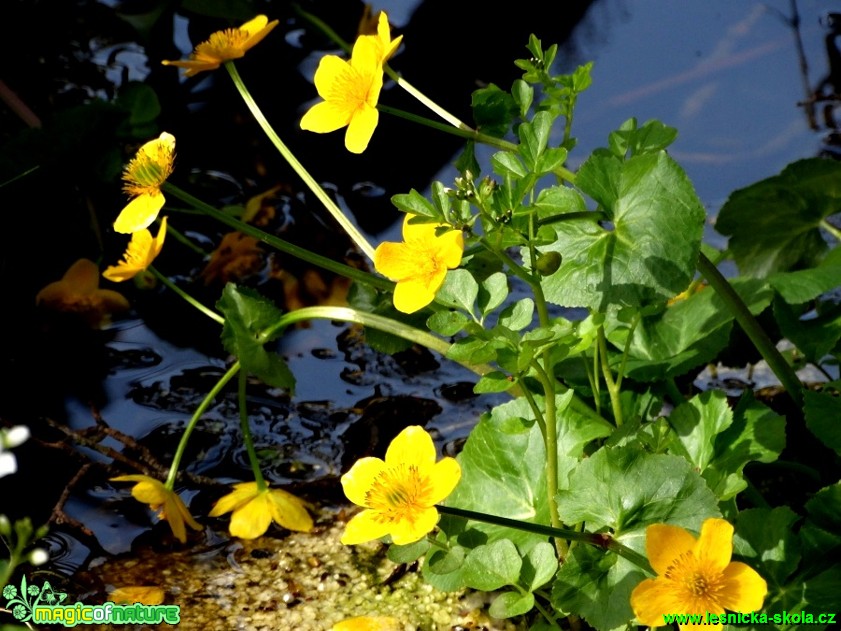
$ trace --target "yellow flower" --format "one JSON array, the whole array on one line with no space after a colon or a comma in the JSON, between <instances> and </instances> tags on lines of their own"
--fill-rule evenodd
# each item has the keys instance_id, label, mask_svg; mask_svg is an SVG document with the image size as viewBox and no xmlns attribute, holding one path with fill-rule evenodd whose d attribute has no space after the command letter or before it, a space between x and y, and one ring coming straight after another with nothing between
<instances>
[{"instance_id":1,"label":"yellow flower","mask_svg":"<svg viewBox=\"0 0 841 631\"><path fill-rule=\"evenodd\" d=\"M153 238L148 229L143 229L133 233L131 239L123 256L123 260L115 266L110 266L102 273L105 278L114 282L121 282L132 278L149 267L162 249L166 233L166 217L163 217L157 236Z\"/></svg>"},{"instance_id":2,"label":"yellow flower","mask_svg":"<svg viewBox=\"0 0 841 631\"><path fill-rule=\"evenodd\" d=\"M144 144L126 167L123 174L124 185L123 189L129 196L134 198L122 211L114 223L114 229L121 233L133 233L148 227L157 216L164 204L165 200L160 188L172 172L174 159L175 139L171 134L164 132L159 137Z\"/></svg>"},{"instance_id":3,"label":"yellow flower","mask_svg":"<svg viewBox=\"0 0 841 631\"><path fill-rule=\"evenodd\" d=\"M384 11L380 11L377 24L376 35L361 35L360 37L368 38L374 43L377 48L377 56L381 65L385 63L392 57L399 47L402 41L402 35L393 40L391 39L390 28L387 15Z\"/></svg>"},{"instance_id":4,"label":"yellow flower","mask_svg":"<svg viewBox=\"0 0 841 631\"><path fill-rule=\"evenodd\" d=\"M643 580L633 591L630 599L635 615L641 624L653 627L664 625L664 614L680 613L691 614L723 614L725 609L743 613L753 612L761 608L767 591L767 585L757 572L745 564L731 561L733 526L723 519L711 518L704 522L698 539L682 528L663 524L655 524L646 528L646 550L652 567L658 574L657 578ZM706 625L680 624L681 631L721 629L722 625Z\"/></svg>"},{"instance_id":5,"label":"yellow flower","mask_svg":"<svg viewBox=\"0 0 841 631\"><path fill-rule=\"evenodd\" d=\"M341 621L332 626L331 631L401 631L404 627L400 624L399 620L393 617L377 616L360 616Z\"/></svg>"},{"instance_id":6,"label":"yellow flower","mask_svg":"<svg viewBox=\"0 0 841 631\"><path fill-rule=\"evenodd\" d=\"M234 491L218 500L209 514L210 517L218 517L225 513L232 512L229 529L230 535L245 539L254 539L265 533L272 521L290 530L308 532L312 529L313 523L301 499L281 489L266 489L260 492L256 482L234 484Z\"/></svg>"},{"instance_id":7,"label":"yellow flower","mask_svg":"<svg viewBox=\"0 0 841 631\"><path fill-rule=\"evenodd\" d=\"M464 246L461 231L451 230L439 236L435 235L436 224L412 224L408 221L414 216L407 214L403 226L403 243L383 242L375 250L374 263L376 270L397 283L393 298L395 307L400 311L406 313L413 313L433 302L436 293L443 283L448 269L456 268L460 263Z\"/></svg>"},{"instance_id":8,"label":"yellow flower","mask_svg":"<svg viewBox=\"0 0 841 631\"><path fill-rule=\"evenodd\" d=\"M191 515L181 499L174 491L169 489L160 481L145 475L134 474L120 476L110 479L114 481L124 481L137 482L131 492L133 497L142 503L149 504L151 509L157 512L160 519L168 521L171 529L176 538L183 543L186 542L186 532L185 523L195 530L202 530L202 526L197 523Z\"/></svg>"},{"instance_id":9,"label":"yellow flower","mask_svg":"<svg viewBox=\"0 0 841 631\"><path fill-rule=\"evenodd\" d=\"M108 321L110 314L128 310L130 305L124 296L117 292L99 288L99 268L95 263L87 259L78 259L67 271L61 280L50 283L38 292L35 303L52 310L73 313L84 319L90 326L97 327Z\"/></svg>"},{"instance_id":10,"label":"yellow flower","mask_svg":"<svg viewBox=\"0 0 841 631\"><path fill-rule=\"evenodd\" d=\"M358 460L341 479L345 494L351 502L366 508L348 522L341 540L343 544L350 545L378 539L390 533L394 544L402 545L418 541L437 525L438 512L434 505L446 498L454 489L460 478L461 470L455 459L447 457L436 463L436 451L430 435L420 426L408 426L389 444L384 461L378 458L368 457Z\"/></svg>"},{"instance_id":11,"label":"yellow flower","mask_svg":"<svg viewBox=\"0 0 841 631\"><path fill-rule=\"evenodd\" d=\"M213 33L208 40L199 44L191 55L189 60L171 61L161 61L165 65L171 65L186 69L185 76L189 77L203 71L213 70L219 67L222 63L243 57L245 53L262 40L278 24L278 20L269 21L265 15L259 15L238 28L231 28Z\"/></svg>"},{"instance_id":12,"label":"yellow flower","mask_svg":"<svg viewBox=\"0 0 841 631\"><path fill-rule=\"evenodd\" d=\"M126 586L115 589L109 593L109 601L118 604L124 603L129 605L137 603L148 605L159 605L164 602L165 592L160 587L150 586Z\"/></svg>"},{"instance_id":13,"label":"yellow flower","mask_svg":"<svg viewBox=\"0 0 841 631\"><path fill-rule=\"evenodd\" d=\"M314 81L318 94L324 101L316 104L307 111L299 124L302 129L319 133L328 133L346 126L345 147L353 153L362 153L368 145L378 122L378 113L376 106L383 83L383 76L378 37L364 36L358 38L353 48L351 60L347 61L335 55L328 55L322 58L314 76Z\"/></svg>"}]
</instances>

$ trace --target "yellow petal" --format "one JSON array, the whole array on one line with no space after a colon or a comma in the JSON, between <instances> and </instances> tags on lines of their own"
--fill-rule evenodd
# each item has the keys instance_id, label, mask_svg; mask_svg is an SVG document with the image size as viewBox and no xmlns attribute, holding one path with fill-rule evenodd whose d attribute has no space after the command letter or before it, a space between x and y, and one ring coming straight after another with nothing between
<instances>
[{"instance_id":1,"label":"yellow petal","mask_svg":"<svg viewBox=\"0 0 841 631\"><path fill-rule=\"evenodd\" d=\"M354 74L349 62L335 55L325 55L320 61L314 76L314 84L319 95L326 100L343 100L344 94L353 81Z\"/></svg>"},{"instance_id":2,"label":"yellow petal","mask_svg":"<svg viewBox=\"0 0 841 631\"><path fill-rule=\"evenodd\" d=\"M440 245L440 257L443 263L449 269L457 268L460 264L464 248L463 233L458 230L451 230L438 237Z\"/></svg>"},{"instance_id":3,"label":"yellow petal","mask_svg":"<svg viewBox=\"0 0 841 631\"><path fill-rule=\"evenodd\" d=\"M351 117L345 137L345 145L349 152L358 154L362 153L367 147L372 137L378 122L378 110L366 102Z\"/></svg>"},{"instance_id":4,"label":"yellow petal","mask_svg":"<svg viewBox=\"0 0 841 631\"><path fill-rule=\"evenodd\" d=\"M687 603L681 601L678 591L666 579L645 579L633 590L630 599L631 606L638 621L643 625L653 627L664 626L663 614L675 613L692 613L686 610Z\"/></svg>"},{"instance_id":5,"label":"yellow petal","mask_svg":"<svg viewBox=\"0 0 841 631\"><path fill-rule=\"evenodd\" d=\"M401 519L396 523L391 526L390 532L394 543L398 545L404 545L416 542L434 529L438 521L438 511L433 507L430 507L418 510L412 515L413 519Z\"/></svg>"},{"instance_id":6,"label":"yellow petal","mask_svg":"<svg viewBox=\"0 0 841 631\"><path fill-rule=\"evenodd\" d=\"M393 467L403 464L410 466L416 465L421 473L432 469L436 459L436 451L431 436L421 426L408 426L399 433L391 442L386 452L384 464L388 467Z\"/></svg>"},{"instance_id":7,"label":"yellow petal","mask_svg":"<svg viewBox=\"0 0 841 631\"><path fill-rule=\"evenodd\" d=\"M109 601L118 604L124 603L131 605L137 603L148 605L159 605L164 602L165 594L164 590L159 587L151 586L124 586L113 590L109 594Z\"/></svg>"},{"instance_id":8,"label":"yellow petal","mask_svg":"<svg viewBox=\"0 0 841 631\"><path fill-rule=\"evenodd\" d=\"M302 532L308 532L312 530L313 522L302 501L295 496L281 489L274 489L269 492L269 496L271 503L272 519L279 525L290 530Z\"/></svg>"},{"instance_id":9,"label":"yellow petal","mask_svg":"<svg viewBox=\"0 0 841 631\"><path fill-rule=\"evenodd\" d=\"M98 266L92 261L83 258L78 260L67 270L62 279L66 283L77 293L82 294L91 294L97 289L99 284L98 273Z\"/></svg>"},{"instance_id":10,"label":"yellow petal","mask_svg":"<svg viewBox=\"0 0 841 631\"><path fill-rule=\"evenodd\" d=\"M144 194L140 195L130 202L122 211L114 223L114 227L115 231L126 234L133 233L146 228L155 220L158 214L165 203L165 199L162 193L158 192L155 194Z\"/></svg>"},{"instance_id":11,"label":"yellow petal","mask_svg":"<svg viewBox=\"0 0 841 631\"><path fill-rule=\"evenodd\" d=\"M256 482L236 483L232 492L224 496L217 501L209 514L210 517L217 517L237 509L256 497L258 493Z\"/></svg>"},{"instance_id":12,"label":"yellow petal","mask_svg":"<svg viewBox=\"0 0 841 631\"><path fill-rule=\"evenodd\" d=\"M268 22L266 15L260 15L241 26L240 29L248 33L249 37L243 47L245 51L249 50L262 40L278 25L279 21L275 20Z\"/></svg>"},{"instance_id":13,"label":"yellow petal","mask_svg":"<svg viewBox=\"0 0 841 631\"><path fill-rule=\"evenodd\" d=\"M350 501L359 506L366 506L366 496L373 484L375 480L382 472L386 466L382 459L370 457L366 457L356 461L350 470L341 477L341 483L345 494Z\"/></svg>"},{"instance_id":14,"label":"yellow petal","mask_svg":"<svg viewBox=\"0 0 841 631\"><path fill-rule=\"evenodd\" d=\"M341 538L341 543L348 545L353 545L382 538L389 533L391 523L382 521L374 511L366 509L356 515L346 524L344 533Z\"/></svg>"},{"instance_id":15,"label":"yellow petal","mask_svg":"<svg viewBox=\"0 0 841 631\"><path fill-rule=\"evenodd\" d=\"M754 569L741 562L731 562L723 572L724 583L721 590L720 602L723 607L732 611L743 612L753 612L761 609L767 592L767 583Z\"/></svg>"},{"instance_id":16,"label":"yellow petal","mask_svg":"<svg viewBox=\"0 0 841 631\"><path fill-rule=\"evenodd\" d=\"M436 504L442 501L453 492L460 479L461 471L459 463L453 458L446 457L435 464L429 474L430 483L432 487L428 501L432 504Z\"/></svg>"},{"instance_id":17,"label":"yellow petal","mask_svg":"<svg viewBox=\"0 0 841 631\"><path fill-rule=\"evenodd\" d=\"M379 244L375 251L374 262L376 270L383 275L393 280L398 280L413 275L417 270L417 262L414 256L414 251L404 243L384 242Z\"/></svg>"},{"instance_id":18,"label":"yellow petal","mask_svg":"<svg viewBox=\"0 0 841 631\"><path fill-rule=\"evenodd\" d=\"M173 66L187 69L183 76L190 77L200 72L217 69L222 63L218 60L190 59L192 60L166 60L162 61L162 64L168 66Z\"/></svg>"},{"instance_id":19,"label":"yellow petal","mask_svg":"<svg viewBox=\"0 0 841 631\"><path fill-rule=\"evenodd\" d=\"M702 567L706 567L715 572L722 572L728 565L732 556L732 541L734 528L728 521L718 518L711 518L704 521L702 525L700 536L695 548L695 555Z\"/></svg>"},{"instance_id":20,"label":"yellow petal","mask_svg":"<svg viewBox=\"0 0 841 631\"><path fill-rule=\"evenodd\" d=\"M696 542L695 537L685 529L665 524L654 524L646 528L646 552L652 567L658 575L664 575L674 560L686 553L694 550ZM668 611L664 613L672 613Z\"/></svg>"},{"instance_id":21,"label":"yellow petal","mask_svg":"<svg viewBox=\"0 0 841 631\"><path fill-rule=\"evenodd\" d=\"M229 531L231 535L245 539L254 539L264 534L272 521L272 516L268 491L259 494L253 499L233 511L230 522Z\"/></svg>"},{"instance_id":22,"label":"yellow petal","mask_svg":"<svg viewBox=\"0 0 841 631\"><path fill-rule=\"evenodd\" d=\"M182 543L186 543L186 530L184 520L184 516L178 505L180 499L174 496L168 496L163 504L163 510L159 516L167 521L175 537Z\"/></svg>"},{"instance_id":23,"label":"yellow petal","mask_svg":"<svg viewBox=\"0 0 841 631\"><path fill-rule=\"evenodd\" d=\"M338 130L348 124L351 119L351 113L343 104L330 101L324 101L314 105L305 113L300 122L301 129L318 133L327 133Z\"/></svg>"},{"instance_id":24,"label":"yellow petal","mask_svg":"<svg viewBox=\"0 0 841 631\"><path fill-rule=\"evenodd\" d=\"M443 283L446 272L442 270L433 276L416 278L399 281L394 291L393 300L394 305L397 310L408 314L413 313L429 305L434 299L437 291Z\"/></svg>"}]
</instances>

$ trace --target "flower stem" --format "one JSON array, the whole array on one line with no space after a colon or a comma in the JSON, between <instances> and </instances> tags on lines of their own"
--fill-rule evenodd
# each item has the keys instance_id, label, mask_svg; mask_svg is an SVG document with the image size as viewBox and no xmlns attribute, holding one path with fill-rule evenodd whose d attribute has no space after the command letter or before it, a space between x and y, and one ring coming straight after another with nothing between
<instances>
[{"instance_id":1,"label":"flower stem","mask_svg":"<svg viewBox=\"0 0 841 631\"><path fill-rule=\"evenodd\" d=\"M275 248L280 251L347 278L358 281L383 290L392 291L394 286L392 282L359 269L337 262L267 233L260 229L223 212L193 196L167 181L161 189L219 221L245 234L253 237Z\"/></svg>"},{"instance_id":2,"label":"flower stem","mask_svg":"<svg viewBox=\"0 0 841 631\"><path fill-rule=\"evenodd\" d=\"M750 339L793 400L800 407L803 401L802 385L794 370L788 363L759 324L745 303L713 263L701 251L698 261L698 269L721 298Z\"/></svg>"},{"instance_id":3,"label":"flower stem","mask_svg":"<svg viewBox=\"0 0 841 631\"><path fill-rule=\"evenodd\" d=\"M247 375L245 371L240 371L238 379L238 401L240 425L245 445L249 460L255 479L258 491L263 492L268 488L261 472L250 429L248 419L246 393Z\"/></svg>"},{"instance_id":4,"label":"flower stem","mask_svg":"<svg viewBox=\"0 0 841 631\"><path fill-rule=\"evenodd\" d=\"M841 231L825 219L820 221L820 227L827 231L831 235L838 241L841 241Z\"/></svg>"},{"instance_id":5,"label":"flower stem","mask_svg":"<svg viewBox=\"0 0 841 631\"><path fill-rule=\"evenodd\" d=\"M597 331L597 336L601 369L610 399L615 422L617 427L621 427L623 423L623 415L620 398L619 384L614 379L610 368L606 342L603 325L599 324Z\"/></svg>"},{"instance_id":6,"label":"flower stem","mask_svg":"<svg viewBox=\"0 0 841 631\"><path fill-rule=\"evenodd\" d=\"M190 435L195 428L198 421L213 400L236 374L240 369L240 364L237 360L218 381L206 396L194 413L183 433L177 448L164 486L172 492L180 464Z\"/></svg>"},{"instance_id":7,"label":"flower stem","mask_svg":"<svg viewBox=\"0 0 841 631\"><path fill-rule=\"evenodd\" d=\"M608 534L588 533L566 528L558 528L511 519L479 512L441 505L436 505L437 510L442 513L482 522L561 539L579 541L600 548L615 552L633 563L648 573L654 573L645 557L617 541Z\"/></svg>"},{"instance_id":8,"label":"flower stem","mask_svg":"<svg viewBox=\"0 0 841 631\"><path fill-rule=\"evenodd\" d=\"M383 68L386 74L399 86L440 117L454 127L468 132L479 133L439 105L433 101L396 72L386 63Z\"/></svg>"},{"instance_id":9,"label":"flower stem","mask_svg":"<svg viewBox=\"0 0 841 631\"><path fill-rule=\"evenodd\" d=\"M228 61L224 64L240 94L254 117L263 130L282 156L290 165L363 253L372 261L374 257L374 249L367 240L338 207L281 140L261 111L243 82L233 62Z\"/></svg>"},{"instance_id":10,"label":"flower stem","mask_svg":"<svg viewBox=\"0 0 841 631\"><path fill-rule=\"evenodd\" d=\"M183 290L152 266L146 269L153 274L155 278L190 304L204 314L215 321L220 324L224 324L224 318L212 310L201 303Z\"/></svg>"}]
</instances>

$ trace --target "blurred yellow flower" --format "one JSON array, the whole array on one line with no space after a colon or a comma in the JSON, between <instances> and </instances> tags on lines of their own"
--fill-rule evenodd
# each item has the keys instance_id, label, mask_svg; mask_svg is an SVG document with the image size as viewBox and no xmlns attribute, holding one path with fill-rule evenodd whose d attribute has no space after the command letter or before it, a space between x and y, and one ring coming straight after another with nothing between
<instances>
[{"instance_id":1,"label":"blurred yellow flower","mask_svg":"<svg viewBox=\"0 0 841 631\"><path fill-rule=\"evenodd\" d=\"M652 567L658 574L656 578L643 580L633 591L630 599L633 610L640 624L656 627L664 625L664 614L679 613L705 615L709 613L719 615L728 610L744 613L754 612L761 608L767 591L767 584L755 570L743 563L731 561L733 526L724 519L710 518L704 522L698 539L682 528L663 524L653 524L646 529L646 551ZM679 624L681 631L699 631L722 628L722 624Z\"/></svg>"},{"instance_id":2,"label":"blurred yellow flower","mask_svg":"<svg viewBox=\"0 0 841 631\"><path fill-rule=\"evenodd\" d=\"M213 33L208 40L198 44L188 60L171 61L167 60L161 61L165 65L171 65L186 69L185 76L189 77L203 71L213 70L219 67L222 63L243 57L245 53L262 40L278 24L278 20L269 21L265 15L259 15L240 27L227 29Z\"/></svg>"},{"instance_id":3,"label":"blurred yellow flower","mask_svg":"<svg viewBox=\"0 0 841 631\"><path fill-rule=\"evenodd\" d=\"M380 57L378 37L364 36L358 38L353 48L351 60L347 61L335 55L327 55L322 58L314 76L314 81L318 94L324 101L314 105L305 114L299 123L302 129L319 133L328 133L346 126L345 147L353 153L361 153L366 149L378 122L378 113L376 106L383 83L383 72Z\"/></svg>"},{"instance_id":4,"label":"blurred yellow flower","mask_svg":"<svg viewBox=\"0 0 841 631\"><path fill-rule=\"evenodd\" d=\"M387 15L384 11L380 11L377 24L376 35L360 35L360 37L369 38L375 45L377 49L377 56L381 65L385 63L392 57L399 47L402 41L402 35L393 40L391 38L390 28Z\"/></svg>"},{"instance_id":5,"label":"blurred yellow flower","mask_svg":"<svg viewBox=\"0 0 841 631\"><path fill-rule=\"evenodd\" d=\"M164 602L165 594L164 590L159 587L151 586L127 586L117 588L110 592L108 597L110 602L117 604L132 604L139 603L147 605L159 605Z\"/></svg>"},{"instance_id":6,"label":"blurred yellow flower","mask_svg":"<svg viewBox=\"0 0 841 631\"><path fill-rule=\"evenodd\" d=\"M133 233L122 260L115 266L110 266L102 273L105 278L114 282L121 282L132 278L149 267L162 249L166 233L166 217L163 217L157 236L153 238L149 229L142 229Z\"/></svg>"},{"instance_id":7,"label":"blurred yellow flower","mask_svg":"<svg viewBox=\"0 0 841 631\"><path fill-rule=\"evenodd\" d=\"M87 259L78 259L67 271L61 280L50 283L36 294L36 304L52 310L72 313L82 318L92 327L98 327L109 320L110 314L128 310L130 306L126 298L116 291L99 288L99 268L94 262Z\"/></svg>"},{"instance_id":8,"label":"blurred yellow flower","mask_svg":"<svg viewBox=\"0 0 841 631\"><path fill-rule=\"evenodd\" d=\"M312 520L305 507L304 502L295 496L280 489L271 489L259 490L256 481L234 484L234 491L224 496L217 501L210 513L209 517L217 517L232 511L229 529L230 535L245 539L254 539L264 534L272 521L283 527L294 531L309 532L313 526Z\"/></svg>"},{"instance_id":9,"label":"blurred yellow flower","mask_svg":"<svg viewBox=\"0 0 841 631\"><path fill-rule=\"evenodd\" d=\"M158 480L145 475L137 474L113 477L111 481L118 481L137 482L131 491L133 497L142 503L148 504L152 510L157 512L160 519L168 521L171 529L176 538L183 543L186 542L186 532L185 523L195 530L202 530L202 526L195 521L179 496Z\"/></svg>"},{"instance_id":10,"label":"blurred yellow flower","mask_svg":"<svg viewBox=\"0 0 841 631\"><path fill-rule=\"evenodd\" d=\"M443 283L448 269L454 269L460 264L464 246L462 231L450 230L439 236L435 235L436 224L413 224L409 222L413 215L406 214L403 225L403 243L383 242L375 250L374 263L376 270L397 283L393 298L395 307L400 311L406 313L413 313L433 302L436 293Z\"/></svg>"},{"instance_id":11,"label":"blurred yellow flower","mask_svg":"<svg viewBox=\"0 0 841 631\"><path fill-rule=\"evenodd\" d=\"M360 616L341 621L332 626L331 631L402 631L403 627L397 618L382 616Z\"/></svg>"},{"instance_id":12,"label":"blurred yellow flower","mask_svg":"<svg viewBox=\"0 0 841 631\"><path fill-rule=\"evenodd\" d=\"M134 198L121 212L114 223L114 229L121 233L133 233L148 227L154 220L165 203L165 199L160 189L173 170L175 139L171 134L164 132L159 137L144 144L126 167L123 174L124 185L123 189L129 196Z\"/></svg>"},{"instance_id":13,"label":"blurred yellow flower","mask_svg":"<svg viewBox=\"0 0 841 631\"><path fill-rule=\"evenodd\" d=\"M365 508L348 522L341 540L343 544L350 545L378 539L390 533L394 544L403 545L417 541L434 529L438 520L438 512L434 505L446 498L454 489L460 478L461 470L456 460L447 456L436 463L436 451L431 437L421 426L408 426L389 444L384 461L378 458L368 457L358 460L341 479L345 494L351 502Z\"/></svg>"}]
</instances>

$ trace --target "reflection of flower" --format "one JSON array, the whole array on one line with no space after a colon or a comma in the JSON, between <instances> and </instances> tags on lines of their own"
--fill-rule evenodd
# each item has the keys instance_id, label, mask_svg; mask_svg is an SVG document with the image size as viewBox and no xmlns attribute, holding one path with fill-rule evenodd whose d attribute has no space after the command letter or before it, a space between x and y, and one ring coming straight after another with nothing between
<instances>
[{"instance_id":1,"label":"reflection of flower","mask_svg":"<svg viewBox=\"0 0 841 631\"><path fill-rule=\"evenodd\" d=\"M144 144L126 167L123 174L124 185L123 191L134 198L121 212L114 223L114 229L121 233L133 233L148 227L157 216L164 204L165 199L160 189L173 170L175 139L171 134L164 132L159 137Z\"/></svg>"},{"instance_id":2,"label":"reflection of flower","mask_svg":"<svg viewBox=\"0 0 841 631\"><path fill-rule=\"evenodd\" d=\"M17 588L13 585L6 585L3 589L2 596L8 600L16 597L17 593Z\"/></svg>"},{"instance_id":3,"label":"reflection of flower","mask_svg":"<svg viewBox=\"0 0 841 631\"><path fill-rule=\"evenodd\" d=\"M646 529L646 549L652 568L659 574L656 578L643 580L633 591L630 599L635 615L641 624L654 627L663 625L663 615L676 612L691 614L723 614L725 609L744 613L756 611L761 608L767 591L766 583L755 570L743 563L731 561L733 526L723 519L711 518L704 522L698 539L684 529L664 524L653 524ZM722 625L709 625L680 624L681 631L692 630L721 629Z\"/></svg>"},{"instance_id":4,"label":"reflection of flower","mask_svg":"<svg viewBox=\"0 0 841 631\"><path fill-rule=\"evenodd\" d=\"M259 15L237 28L232 28L215 32L205 41L197 45L189 60L171 61L163 61L163 65L171 65L186 69L185 76L189 77L203 71L213 70L219 67L222 63L243 57L245 53L258 43L278 24L278 20L269 21L265 15Z\"/></svg>"},{"instance_id":5,"label":"reflection of flower","mask_svg":"<svg viewBox=\"0 0 841 631\"><path fill-rule=\"evenodd\" d=\"M331 631L401 631L404 627L397 618L381 616L360 616L341 621L332 626Z\"/></svg>"},{"instance_id":6,"label":"reflection of flower","mask_svg":"<svg viewBox=\"0 0 841 631\"><path fill-rule=\"evenodd\" d=\"M269 489L259 490L256 481L234 484L234 490L218 500L209 514L213 518L232 511L229 529L231 535L245 539L253 539L265 533L272 521L290 530L308 532L312 529L313 523L302 501L293 495L280 489Z\"/></svg>"},{"instance_id":7,"label":"reflection of flower","mask_svg":"<svg viewBox=\"0 0 841 631\"><path fill-rule=\"evenodd\" d=\"M211 255L210 259L201 274L206 285L218 281L222 283L237 282L258 271L263 263L263 253L256 238L235 231L226 234Z\"/></svg>"},{"instance_id":8,"label":"reflection of flower","mask_svg":"<svg viewBox=\"0 0 841 631\"><path fill-rule=\"evenodd\" d=\"M99 270L96 264L86 259L79 259L68 270L61 279L46 286L36 295L36 303L51 310L74 313L81 317L91 326L97 327L108 321L110 314L129 309L129 302L118 292L99 288Z\"/></svg>"},{"instance_id":9,"label":"reflection of flower","mask_svg":"<svg viewBox=\"0 0 841 631\"><path fill-rule=\"evenodd\" d=\"M300 125L302 129L319 133L328 133L346 126L345 147L353 153L362 153L368 145L378 122L378 113L376 106L383 83L383 77L378 38L373 36L359 37L353 48L350 62L334 55L327 55L322 58L314 76L315 87L323 101L312 106L301 119Z\"/></svg>"},{"instance_id":10,"label":"reflection of flower","mask_svg":"<svg viewBox=\"0 0 841 631\"><path fill-rule=\"evenodd\" d=\"M456 268L460 263L464 245L461 231L451 230L437 237L435 224L412 224L408 221L414 216L406 214L403 226L403 243L383 242L375 250L374 263L377 271L397 282L394 294L394 305L401 312L412 313L426 306L432 302L446 275L447 269Z\"/></svg>"},{"instance_id":11,"label":"reflection of flower","mask_svg":"<svg viewBox=\"0 0 841 631\"><path fill-rule=\"evenodd\" d=\"M112 481L130 481L138 483L132 488L132 496L142 503L150 505L151 509L157 512L160 519L167 520L174 535L182 543L186 542L186 532L185 523L195 530L202 530L202 526L197 523L191 515L181 499L174 491L169 489L160 481L145 475L135 474L115 477Z\"/></svg>"},{"instance_id":12,"label":"reflection of flower","mask_svg":"<svg viewBox=\"0 0 841 631\"><path fill-rule=\"evenodd\" d=\"M434 505L449 496L460 479L460 467L454 458L446 457L436 463L436 451L430 435L420 426L408 426L389 444L384 461L378 458L368 457L358 460L341 479L345 494L353 503L366 508L348 521L341 542L348 545L378 539L390 533L395 544L402 545L417 541L431 531L437 523L438 513Z\"/></svg>"},{"instance_id":13,"label":"reflection of flower","mask_svg":"<svg viewBox=\"0 0 841 631\"><path fill-rule=\"evenodd\" d=\"M137 603L148 605L159 605L164 602L165 592L160 587L148 586L126 586L117 588L109 593L109 601L118 604L124 603L129 605Z\"/></svg>"},{"instance_id":14,"label":"reflection of flower","mask_svg":"<svg viewBox=\"0 0 841 631\"><path fill-rule=\"evenodd\" d=\"M133 233L122 260L115 266L110 266L102 273L105 278L114 282L121 282L132 278L149 267L161 251L166 234L166 216L161 221L157 236L153 238L150 231L144 228Z\"/></svg>"}]
</instances>

